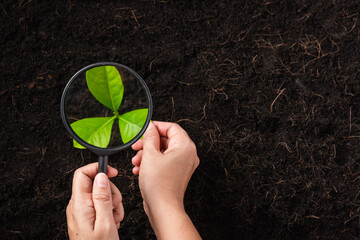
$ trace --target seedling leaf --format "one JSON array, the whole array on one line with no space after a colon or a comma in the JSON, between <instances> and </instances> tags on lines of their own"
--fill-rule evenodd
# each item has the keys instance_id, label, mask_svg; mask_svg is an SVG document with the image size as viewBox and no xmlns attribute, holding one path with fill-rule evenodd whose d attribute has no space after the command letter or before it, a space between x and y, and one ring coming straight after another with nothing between
<instances>
[{"instance_id":1,"label":"seedling leaf","mask_svg":"<svg viewBox=\"0 0 360 240\"><path fill-rule=\"evenodd\" d=\"M144 125L147 118L148 113L148 109L144 109L139 109L128 112L119 116L118 121L119 119L119 124L120 134L123 142L126 143L132 140L140 131Z\"/></svg>"},{"instance_id":2,"label":"seedling leaf","mask_svg":"<svg viewBox=\"0 0 360 240\"><path fill-rule=\"evenodd\" d=\"M105 117L85 118L72 123L71 124L72 128L79 137L88 143L95 146L103 148L107 147L110 141L111 133L113 124L116 116L111 117ZM74 140L72 145L76 148L84 149L85 148Z\"/></svg>"},{"instance_id":3,"label":"seedling leaf","mask_svg":"<svg viewBox=\"0 0 360 240\"><path fill-rule=\"evenodd\" d=\"M93 96L101 103L110 109L114 112L116 112L121 104L123 96L124 88L120 75L117 69L113 66L102 66L96 67L91 69L86 72L86 79L88 87Z\"/></svg>"}]
</instances>

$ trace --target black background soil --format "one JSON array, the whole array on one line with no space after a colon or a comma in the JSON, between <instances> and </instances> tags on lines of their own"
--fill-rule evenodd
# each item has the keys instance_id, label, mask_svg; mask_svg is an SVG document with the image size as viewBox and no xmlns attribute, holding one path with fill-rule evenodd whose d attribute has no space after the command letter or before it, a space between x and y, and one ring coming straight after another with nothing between
<instances>
[{"instance_id":1,"label":"black background soil","mask_svg":"<svg viewBox=\"0 0 360 240\"><path fill-rule=\"evenodd\" d=\"M154 101L154 120L177 122L186 130L197 145L201 163L190 182L185 199L186 209L204 239L358 239L360 235L360 107L360 58L359 1L322 0L256 1L59 1L5 1L0 2L1 129L0 136L1 157L0 212L1 239L63 239L67 237L65 209L71 193L72 176L75 169L96 160L95 154L72 148L72 141L62 125L59 108L62 91L66 83L77 70L91 63L102 61L113 61L127 65L139 73L149 85ZM110 164L119 170L119 176L113 180L123 194L125 214L119 233L122 239L151 239L155 237L144 213L136 176L132 175L130 161L135 152L129 150L110 157Z\"/></svg>"}]
</instances>

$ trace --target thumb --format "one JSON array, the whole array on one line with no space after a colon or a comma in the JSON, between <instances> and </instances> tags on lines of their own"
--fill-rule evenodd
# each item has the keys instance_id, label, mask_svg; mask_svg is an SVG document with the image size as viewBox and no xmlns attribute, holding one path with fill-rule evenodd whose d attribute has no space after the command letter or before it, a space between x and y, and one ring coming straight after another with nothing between
<instances>
[{"instance_id":1,"label":"thumb","mask_svg":"<svg viewBox=\"0 0 360 240\"><path fill-rule=\"evenodd\" d=\"M144 151L152 150L156 149L154 150L160 151L160 136L158 131L155 125L151 122L150 123L146 131L143 136L143 147Z\"/></svg>"},{"instance_id":2,"label":"thumb","mask_svg":"<svg viewBox=\"0 0 360 240\"><path fill-rule=\"evenodd\" d=\"M93 199L96 216L94 229L103 226L104 224L108 225L109 224L114 224L113 212L112 197L109 179L108 178L104 173L100 173L98 174L97 174L94 180L93 191Z\"/></svg>"}]
</instances>

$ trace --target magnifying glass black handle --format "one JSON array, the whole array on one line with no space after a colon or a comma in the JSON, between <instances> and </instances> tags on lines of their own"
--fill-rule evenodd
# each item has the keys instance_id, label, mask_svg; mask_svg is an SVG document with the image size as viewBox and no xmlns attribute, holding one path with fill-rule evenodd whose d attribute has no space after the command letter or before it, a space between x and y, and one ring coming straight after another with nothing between
<instances>
[{"instance_id":1,"label":"magnifying glass black handle","mask_svg":"<svg viewBox=\"0 0 360 240\"><path fill-rule=\"evenodd\" d=\"M98 160L98 173L103 173L107 174L108 157L109 156L103 156L99 155Z\"/></svg>"}]
</instances>

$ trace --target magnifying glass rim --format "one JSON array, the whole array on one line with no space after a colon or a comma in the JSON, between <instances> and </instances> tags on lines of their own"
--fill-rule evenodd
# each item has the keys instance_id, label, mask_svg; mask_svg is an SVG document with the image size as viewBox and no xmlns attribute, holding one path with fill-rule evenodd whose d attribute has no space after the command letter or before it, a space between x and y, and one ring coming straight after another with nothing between
<instances>
[{"instance_id":1,"label":"magnifying glass rim","mask_svg":"<svg viewBox=\"0 0 360 240\"><path fill-rule=\"evenodd\" d=\"M133 70L125 65L113 62L100 62L91 64L84 67L74 74L66 85L62 95L61 100L60 110L63 123L66 129L71 136L80 144L96 154L106 156L111 155L129 147L137 141L143 135L147 128L150 122L152 114L153 109L153 105L151 95L149 89L146 84L144 80ZM73 130L68 122L66 118L65 107L65 101L67 93L70 87L76 78L82 73L90 69L99 66L113 66L125 69L134 75L140 82L145 90L147 96L148 104L148 113L147 118L143 127L139 133L130 141L118 147L108 148L103 148L97 147L86 142L79 137Z\"/></svg>"}]
</instances>

